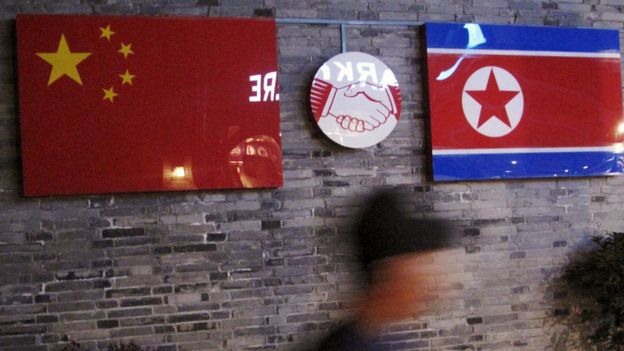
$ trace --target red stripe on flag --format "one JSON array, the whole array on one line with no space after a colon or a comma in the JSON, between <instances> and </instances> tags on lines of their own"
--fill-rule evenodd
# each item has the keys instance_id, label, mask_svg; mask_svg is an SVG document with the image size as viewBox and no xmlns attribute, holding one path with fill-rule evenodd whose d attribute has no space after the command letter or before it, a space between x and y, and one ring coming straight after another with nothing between
<instances>
[{"instance_id":1,"label":"red stripe on flag","mask_svg":"<svg viewBox=\"0 0 624 351\"><path fill-rule=\"evenodd\" d=\"M620 63L618 59L594 58L507 56L467 56L462 59L453 72L452 68L460 59L462 55L428 54L428 73L433 149L498 148L557 147L585 147L609 145L617 141L617 125L622 122ZM466 81L476 70L487 66L496 66L510 72L520 84L524 100L524 108L520 122L511 133L500 137L488 137L481 134L469 125L462 109L462 94ZM442 72L451 73L446 79L436 80Z\"/></svg>"}]
</instances>

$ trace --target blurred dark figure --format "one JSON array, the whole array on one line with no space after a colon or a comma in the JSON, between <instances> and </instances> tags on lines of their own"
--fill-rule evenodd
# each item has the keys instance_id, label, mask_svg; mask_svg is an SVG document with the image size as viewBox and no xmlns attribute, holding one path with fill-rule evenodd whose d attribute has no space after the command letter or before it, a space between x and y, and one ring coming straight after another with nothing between
<instances>
[{"instance_id":1,"label":"blurred dark figure","mask_svg":"<svg viewBox=\"0 0 624 351\"><path fill-rule=\"evenodd\" d=\"M420 264L424 261L431 262L434 252L452 245L448 228L441 221L408 218L401 209L398 194L388 190L376 192L368 201L357 221L354 229L358 244L360 262L367 278L367 287L355 310L355 319L332 333L319 344L318 351L376 351L389 349L378 341L378 335L387 324L403 320L417 315L419 307L433 300L436 292L424 278L431 278L433 274Z\"/></svg>"}]
</instances>

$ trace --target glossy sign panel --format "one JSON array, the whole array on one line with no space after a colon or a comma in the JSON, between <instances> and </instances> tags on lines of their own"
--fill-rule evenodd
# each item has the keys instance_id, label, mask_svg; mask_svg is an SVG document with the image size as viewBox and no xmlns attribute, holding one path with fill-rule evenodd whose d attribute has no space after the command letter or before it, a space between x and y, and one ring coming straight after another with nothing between
<instances>
[{"instance_id":1,"label":"glossy sign panel","mask_svg":"<svg viewBox=\"0 0 624 351\"><path fill-rule=\"evenodd\" d=\"M400 118L401 104L401 96L398 83L392 71L383 62L371 55L359 52L347 52L333 57L322 65L315 75L310 94L310 102L314 118L323 132L333 141L343 146L354 148L364 148L377 144L388 136L392 131Z\"/></svg>"},{"instance_id":2,"label":"glossy sign panel","mask_svg":"<svg viewBox=\"0 0 624 351\"><path fill-rule=\"evenodd\" d=\"M431 134L434 180L454 180L584 176L618 174L624 171L624 121L622 111L620 50L617 30L606 30L466 24L429 23L426 27L428 85L431 120Z\"/></svg>"},{"instance_id":3,"label":"glossy sign panel","mask_svg":"<svg viewBox=\"0 0 624 351\"><path fill-rule=\"evenodd\" d=\"M277 187L282 184L281 144L279 134L279 106L277 88L277 62L275 24L272 20L81 16L48 16L25 15L17 17L19 89L24 186L26 196L235 188Z\"/></svg>"}]
</instances>

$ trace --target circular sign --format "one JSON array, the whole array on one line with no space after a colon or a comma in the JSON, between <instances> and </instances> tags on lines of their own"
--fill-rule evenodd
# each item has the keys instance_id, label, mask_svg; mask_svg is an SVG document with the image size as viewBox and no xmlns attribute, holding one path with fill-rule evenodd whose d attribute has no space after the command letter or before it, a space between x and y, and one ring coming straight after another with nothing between
<instances>
[{"instance_id":1,"label":"circular sign","mask_svg":"<svg viewBox=\"0 0 624 351\"><path fill-rule=\"evenodd\" d=\"M401 94L395 75L384 63L371 55L359 52L349 52L334 56L322 65L315 75L310 94L310 100L312 113L321 130L332 140L341 145L352 148L364 148L377 144L390 134L399 120L401 108Z\"/></svg>"},{"instance_id":2,"label":"circular sign","mask_svg":"<svg viewBox=\"0 0 624 351\"><path fill-rule=\"evenodd\" d=\"M467 80L464 86L462 96L462 105L465 117L472 128L481 134L490 137L500 137L511 133L519 124L523 114L524 102L522 90L516 78L509 72L502 68L494 66L486 66L475 71Z\"/></svg>"}]
</instances>

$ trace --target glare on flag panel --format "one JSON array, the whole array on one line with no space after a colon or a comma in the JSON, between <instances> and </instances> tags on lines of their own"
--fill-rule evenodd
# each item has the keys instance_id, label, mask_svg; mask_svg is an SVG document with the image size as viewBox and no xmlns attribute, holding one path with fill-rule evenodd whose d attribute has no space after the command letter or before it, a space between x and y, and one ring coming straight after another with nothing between
<instances>
[{"instance_id":1,"label":"glare on flag panel","mask_svg":"<svg viewBox=\"0 0 624 351\"><path fill-rule=\"evenodd\" d=\"M622 113L620 51L618 30L441 23L428 23L425 27L426 34L429 105L434 180L445 181L481 179L589 176L620 174L624 172L624 136L621 130L624 120Z\"/></svg>"},{"instance_id":2,"label":"glare on flag panel","mask_svg":"<svg viewBox=\"0 0 624 351\"><path fill-rule=\"evenodd\" d=\"M251 19L108 16L17 15L17 34L21 143L25 195L34 196L204 189L277 187L282 184L281 144L279 134L279 95L277 91L277 52L274 20Z\"/></svg>"}]
</instances>

